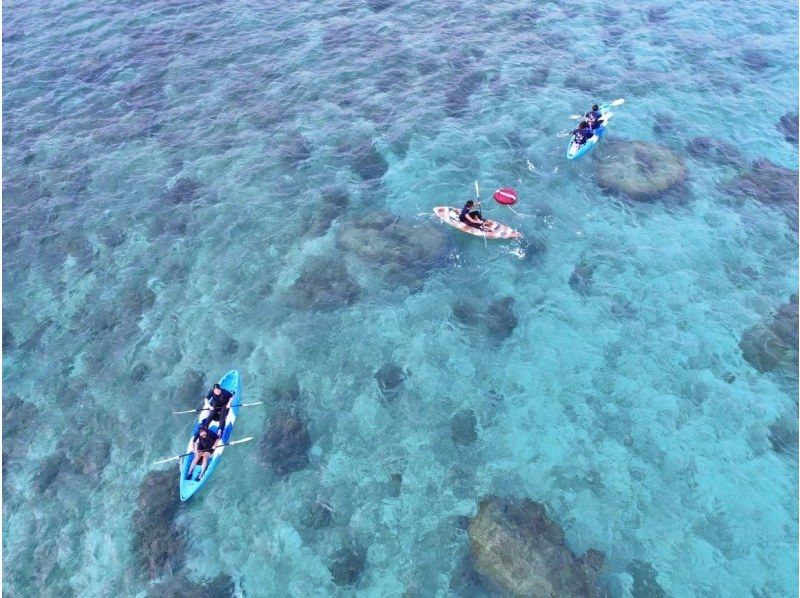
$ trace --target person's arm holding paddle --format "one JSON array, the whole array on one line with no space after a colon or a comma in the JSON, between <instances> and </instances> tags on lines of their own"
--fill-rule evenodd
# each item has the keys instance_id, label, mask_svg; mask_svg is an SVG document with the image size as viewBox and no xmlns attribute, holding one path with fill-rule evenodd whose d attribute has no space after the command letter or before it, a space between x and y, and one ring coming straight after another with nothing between
<instances>
[{"instance_id":1,"label":"person's arm holding paddle","mask_svg":"<svg viewBox=\"0 0 800 598\"><path fill-rule=\"evenodd\" d=\"M474 228L483 229L483 219L479 209L480 201L476 202L472 200L468 200L462 209L459 218L460 221Z\"/></svg>"}]
</instances>

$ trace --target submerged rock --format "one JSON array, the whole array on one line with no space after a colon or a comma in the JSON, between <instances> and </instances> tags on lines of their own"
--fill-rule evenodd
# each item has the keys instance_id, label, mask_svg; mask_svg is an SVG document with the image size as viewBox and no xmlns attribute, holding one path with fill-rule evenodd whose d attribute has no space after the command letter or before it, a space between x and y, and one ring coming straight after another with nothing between
<instances>
[{"instance_id":1,"label":"submerged rock","mask_svg":"<svg viewBox=\"0 0 800 598\"><path fill-rule=\"evenodd\" d=\"M567 547L561 527L548 518L543 505L528 499L505 499L489 496L481 501L478 513L470 522L468 530L474 565L477 571L490 579L505 591L515 596L546 596L595 597L598 590L597 579L604 560L603 552L592 549L579 558Z\"/></svg>"},{"instance_id":2,"label":"submerged rock","mask_svg":"<svg viewBox=\"0 0 800 598\"><path fill-rule=\"evenodd\" d=\"M773 65L773 62L771 58L765 51L753 48L747 48L741 52L741 60L743 65L748 68L755 71L762 71L767 69Z\"/></svg>"},{"instance_id":3,"label":"submerged rock","mask_svg":"<svg viewBox=\"0 0 800 598\"><path fill-rule=\"evenodd\" d=\"M193 406L202 407L202 399L206 392L205 376L202 372L195 370L189 370L184 373L181 381L176 390L175 395L176 405L181 406Z\"/></svg>"},{"instance_id":4,"label":"submerged rock","mask_svg":"<svg viewBox=\"0 0 800 598\"><path fill-rule=\"evenodd\" d=\"M792 416L783 416L778 419L769 426L769 437L772 447L775 452L797 457L798 453L798 442L799 438L798 429L798 419L796 414Z\"/></svg>"},{"instance_id":5,"label":"submerged rock","mask_svg":"<svg viewBox=\"0 0 800 598\"><path fill-rule=\"evenodd\" d=\"M399 473L394 473L390 475L389 484L389 489L388 493L390 497L397 497L400 495L402 486L402 475Z\"/></svg>"},{"instance_id":6,"label":"submerged rock","mask_svg":"<svg viewBox=\"0 0 800 598\"><path fill-rule=\"evenodd\" d=\"M312 444L310 435L304 421L298 412L292 409L280 409L274 413L261 443L261 454L264 461L278 476L284 476L304 468L309 464L308 452Z\"/></svg>"},{"instance_id":7,"label":"submerged rock","mask_svg":"<svg viewBox=\"0 0 800 598\"><path fill-rule=\"evenodd\" d=\"M342 548L334 554L331 562L328 566L335 584L341 587L349 587L357 583L366 565L366 559L362 550L348 546Z\"/></svg>"},{"instance_id":8,"label":"submerged rock","mask_svg":"<svg viewBox=\"0 0 800 598\"><path fill-rule=\"evenodd\" d=\"M186 546L182 533L174 523L180 504L174 469L150 472L140 484L136 510L133 517L133 549L142 566L145 574L150 580L178 570L184 563Z\"/></svg>"},{"instance_id":9,"label":"submerged rock","mask_svg":"<svg viewBox=\"0 0 800 598\"><path fill-rule=\"evenodd\" d=\"M490 336L497 341L502 341L511 336L518 323L517 317L513 310L514 302L513 297L504 297L491 302L488 307L485 314L485 325Z\"/></svg>"},{"instance_id":10,"label":"submerged rock","mask_svg":"<svg viewBox=\"0 0 800 598\"><path fill-rule=\"evenodd\" d=\"M314 529L322 529L330 526L333 519L333 510L331 506L318 498L310 505L306 514L303 519L303 523L307 528Z\"/></svg>"},{"instance_id":11,"label":"submerged rock","mask_svg":"<svg viewBox=\"0 0 800 598\"><path fill-rule=\"evenodd\" d=\"M278 148L278 155L283 161L293 166L298 167L311 156L312 148L311 144L304 135L297 133L287 138Z\"/></svg>"},{"instance_id":12,"label":"submerged rock","mask_svg":"<svg viewBox=\"0 0 800 598\"><path fill-rule=\"evenodd\" d=\"M355 281L351 278L347 269L342 261L328 256L314 256L305 263L298 278L290 289L289 303L294 307L305 310L315 310L324 311L331 310L349 305L358 300L361 290Z\"/></svg>"},{"instance_id":13,"label":"submerged rock","mask_svg":"<svg viewBox=\"0 0 800 598\"><path fill-rule=\"evenodd\" d=\"M342 148L342 152L346 154L354 171L365 181L375 180L379 179L385 174L389 167L386 161L375 146L374 142L370 140L365 140L353 146L346 146Z\"/></svg>"},{"instance_id":14,"label":"submerged rock","mask_svg":"<svg viewBox=\"0 0 800 598\"><path fill-rule=\"evenodd\" d=\"M83 441L70 452L69 457L70 466L72 470L84 476L88 479L96 482L102 472L110 461L111 455L111 443L97 435L93 435ZM65 439L64 444L69 441Z\"/></svg>"},{"instance_id":15,"label":"submerged rock","mask_svg":"<svg viewBox=\"0 0 800 598\"><path fill-rule=\"evenodd\" d=\"M300 396L301 391L296 374L292 374L280 381L270 389L275 404L281 403L290 405L295 403Z\"/></svg>"},{"instance_id":16,"label":"submerged rock","mask_svg":"<svg viewBox=\"0 0 800 598\"><path fill-rule=\"evenodd\" d=\"M654 117L654 123L652 128L653 132L656 136L661 137L675 132L676 127L673 114L660 112L653 115Z\"/></svg>"},{"instance_id":17,"label":"submerged rock","mask_svg":"<svg viewBox=\"0 0 800 598\"><path fill-rule=\"evenodd\" d=\"M398 390L405 380L407 376L406 371L394 362L386 362L375 372L374 377L377 382L380 389L384 394L390 394Z\"/></svg>"},{"instance_id":18,"label":"submerged rock","mask_svg":"<svg viewBox=\"0 0 800 598\"><path fill-rule=\"evenodd\" d=\"M790 113L785 114L781 117L778 125L777 126L778 131L783 134L786 141L794 145L798 145L798 112Z\"/></svg>"},{"instance_id":19,"label":"submerged rock","mask_svg":"<svg viewBox=\"0 0 800 598\"><path fill-rule=\"evenodd\" d=\"M451 117L458 117L462 115L468 107L470 96L478 89L485 79L485 73L478 71L473 71L454 80L449 86L445 93L445 99L443 107L446 114Z\"/></svg>"},{"instance_id":20,"label":"submerged rock","mask_svg":"<svg viewBox=\"0 0 800 598\"><path fill-rule=\"evenodd\" d=\"M444 264L451 248L450 239L443 231L429 224L412 224L386 212L371 212L353 221L343 224L337 231L337 246L373 266L388 283L393 285L402 284L417 290L428 273L435 268Z\"/></svg>"},{"instance_id":21,"label":"submerged rock","mask_svg":"<svg viewBox=\"0 0 800 598\"><path fill-rule=\"evenodd\" d=\"M477 421L473 410L466 410L456 413L450 420L451 436L454 442L461 445L468 445L474 443L477 439Z\"/></svg>"},{"instance_id":22,"label":"submerged rock","mask_svg":"<svg viewBox=\"0 0 800 598\"><path fill-rule=\"evenodd\" d=\"M50 490L57 490L58 484L56 483L61 477L67 473L68 466L66 457L60 453L55 453L42 460L36 473L33 478L33 486L38 494L43 494Z\"/></svg>"},{"instance_id":23,"label":"submerged rock","mask_svg":"<svg viewBox=\"0 0 800 598\"><path fill-rule=\"evenodd\" d=\"M691 140L686 147L687 152L692 156L722 165L739 165L743 162L743 158L738 150L733 144L723 141L713 139L709 137L698 137Z\"/></svg>"},{"instance_id":24,"label":"submerged rock","mask_svg":"<svg viewBox=\"0 0 800 598\"><path fill-rule=\"evenodd\" d=\"M182 577L172 577L149 588L147 596L151 598L232 598L236 595L236 584L230 576L225 574L221 574L203 583L194 582Z\"/></svg>"},{"instance_id":25,"label":"submerged rock","mask_svg":"<svg viewBox=\"0 0 800 598\"><path fill-rule=\"evenodd\" d=\"M779 368L791 376L797 376L798 362L798 294L793 294L788 302L781 305L771 319L750 328L744 332L739 345L745 359L760 372L771 372Z\"/></svg>"},{"instance_id":26,"label":"submerged rock","mask_svg":"<svg viewBox=\"0 0 800 598\"><path fill-rule=\"evenodd\" d=\"M595 160L598 184L605 191L621 195L630 199L640 201L651 201L684 183L686 176L685 164L679 156L661 145L639 141L625 140L606 140L601 147L602 155L595 153Z\"/></svg>"},{"instance_id":27,"label":"submerged rock","mask_svg":"<svg viewBox=\"0 0 800 598\"><path fill-rule=\"evenodd\" d=\"M585 262L579 262L574 268L569 278L568 283L571 289L580 295L587 296L590 294L593 282L593 278L594 266L586 264Z\"/></svg>"},{"instance_id":28,"label":"submerged rock","mask_svg":"<svg viewBox=\"0 0 800 598\"><path fill-rule=\"evenodd\" d=\"M196 180L186 177L180 177L166 194L166 200L173 204L183 204L192 202L199 199L201 186Z\"/></svg>"},{"instance_id":29,"label":"submerged rock","mask_svg":"<svg viewBox=\"0 0 800 598\"><path fill-rule=\"evenodd\" d=\"M798 172L778 166L764 158L754 161L749 171L738 175L723 187L734 197L745 198L753 198L767 205L795 212L798 205Z\"/></svg>"},{"instance_id":30,"label":"submerged rock","mask_svg":"<svg viewBox=\"0 0 800 598\"><path fill-rule=\"evenodd\" d=\"M628 566L627 571L632 576L633 580L631 591L632 598L667 598L667 594L657 581L657 573L650 563L637 560L633 560Z\"/></svg>"},{"instance_id":31,"label":"submerged rock","mask_svg":"<svg viewBox=\"0 0 800 598\"><path fill-rule=\"evenodd\" d=\"M504 297L493 301L485 308L481 309L475 304L463 301L455 303L452 307L452 312L455 319L465 326L474 327L479 330L486 332L491 339L499 343L511 336L518 323L518 319L513 309L514 301L513 297Z\"/></svg>"}]
</instances>

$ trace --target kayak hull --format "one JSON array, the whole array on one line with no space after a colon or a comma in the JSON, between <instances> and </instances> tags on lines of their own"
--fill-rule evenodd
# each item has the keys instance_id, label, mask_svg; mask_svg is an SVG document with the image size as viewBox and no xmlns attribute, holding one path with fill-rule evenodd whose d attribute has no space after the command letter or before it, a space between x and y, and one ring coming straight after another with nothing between
<instances>
[{"instance_id":1,"label":"kayak hull","mask_svg":"<svg viewBox=\"0 0 800 598\"><path fill-rule=\"evenodd\" d=\"M198 480L201 468L200 463L196 466L191 480L185 479L193 459L193 455L184 456L179 463L180 479L180 496L182 501L186 501L199 491L209 480L217 467L226 447L220 447L214 452L204 475ZM234 394L233 405L229 411L222 437L222 444L230 441L236 419L243 399L243 395L238 370L230 370L219 382L220 386ZM192 441L202 421L208 414L210 406L205 399L203 409L194 425L190 436L186 452L192 451ZM220 424L213 420L208 428L216 433Z\"/></svg>"},{"instance_id":2,"label":"kayak hull","mask_svg":"<svg viewBox=\"0 0 800 598\"><path fill-rule=\"evenodd\" d=\"M459 220L460 209L447 206L440 206L434 208L433 212L441 221L465 233L489 239L514 239L521 238L522 234L515 230L491 220L485 221L483 230L469 226Z\"/></svg>"},{"instance_id":3,"label":"kayak hull","mask_svg":"<svg viewBox=\"0 0 800 598\"><path fill-rule=\"evenodd\" d=\"M578 145L570 141L567 152L567 160L575 160L590 152L603 136L606 130L608 122L613 115L613 112L603 112L602 115L605 123L598 128L593 136L582 145Z\"/></svg>"}]
</instances>

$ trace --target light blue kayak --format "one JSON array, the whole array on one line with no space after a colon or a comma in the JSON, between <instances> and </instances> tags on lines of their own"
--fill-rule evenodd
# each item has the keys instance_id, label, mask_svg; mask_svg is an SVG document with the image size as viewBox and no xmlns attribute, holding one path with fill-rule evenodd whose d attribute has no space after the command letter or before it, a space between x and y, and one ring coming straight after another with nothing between
<instances>
[{"instance_id":1,"label":"light blue kayak","mask_svg":"<svg viewBox=\"0 0 800 598\"><path fill-rule=\"evenodd\" d=\"M602 115L603 124L595 130L594 135L582 145L576 144L572 139L570 142L567 153L567 159L572 160L578 159L590 151L603 136L607 125L614 113L610 111L605 111L602 107L600 111Z\"/></svg>"},{"instance_id":2,"label":"light blue kayak","mask_svg":"<svg viewBox=\"0 0 800 598\"><path fill-rule=\"evenodd\" d=\"M225 447L221 446L214 451L210 462L203 477L198 480L202 467L199 462L195 467L192 478L187 481L186 476L193 459L193 455L184 456L180 462L180 496L182 501L188 500L208 482L222 457ZM233 394L232 406L226 419L226 426L222 436L222 443L229 443L233 429L243 397L239 374L237 370L230 370L219 382L220 386ZM187 449L187 453L192 451L192 441L202 421L208 414L210 406L206 400L192 431ZM219 423L215 421L210 423L209 429L217 433Z\"/></svg>"}]
</instances>

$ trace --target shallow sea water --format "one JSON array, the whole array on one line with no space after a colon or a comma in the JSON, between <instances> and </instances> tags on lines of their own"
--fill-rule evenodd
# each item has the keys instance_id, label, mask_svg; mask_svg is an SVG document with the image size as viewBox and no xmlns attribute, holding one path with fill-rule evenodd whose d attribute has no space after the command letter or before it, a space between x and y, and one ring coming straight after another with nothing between
<instances>
[{"instance_id":1,"label":"shallow sea water","mask_svg":"<svg viewBox=\"0 0 800 598\"><path fill-rule=\"evenodd\" d=\"M189 422L169 412L194 405L192 371L202 371L205 386L234 366L242 372L246 400L266 400L240 416L234 436L261 435L283 404L275 390L294 377L300 390L292 405L305 421L311 438L307 467L281 478L264 466L258 443L229 449L211 484L176 512L186 542L185 568L173 573L194 581L226 573L247 596L454 594L451 577L470 549L457 517L473 515L483 495L524 496L546 504L576 554L594 546L607 554L601 584L609 596L632 596L631 561L649 562L668 596L797 596L797 453L773 451L768 429L779 417L797 418L797 375L785 370L761 373L744 359L739 343L745 331L766 321L797 289L797 236L780 211L757 201L732 198L725 185L760 157L796 171L798 150L775 128L783 114L797 110L797 5L785 1L607 4L587 12L585 3L381 2L204 3L188 1L5 3L3 14L3 396L22 415L15 426L4 420L3 499L4 596L144 595L150 584L132 545L135 500L152 461L184 449ZM623 96L606 138L660 141L686 161L687 182L675 197L640 203L602 193L594 177L603 147L575 164L565 160L569 114ZM434 222L431 207L469 199L477 179L485 196L503 184L519 190L516 212L486 202L490 215L524 232L522 243L485 243ZM336 586L328 566L344 544L364 552L364 570L350 589ZM395 236L371 246L369 232L347 246L347 231L364 216L381 213L396 216ZM703 135L735 145L742 155L728 164L691 156L685 146ZM100 440L80 467L63 466L53 453L89 438ZM456 443L450 419L465 411L475 414L477 440ZM394 392L383 392L374 376L384 364L394 364L405 378ZM301 282L310 270L351 283L308 293ZM332 521L318 530L306 523L309 507L316 499L332 508ZM492 329L485 315L512 296L514 317ZM405 256L416 230L431 236L431 255ZM474 308L472 326L452 314L465 302ZM592 271L584 287L569 280L580 264ZM332 211L331 188L348 197ZM402 475L399 494L391 490L391 475Z\"/></svg>"}]
</instances>

